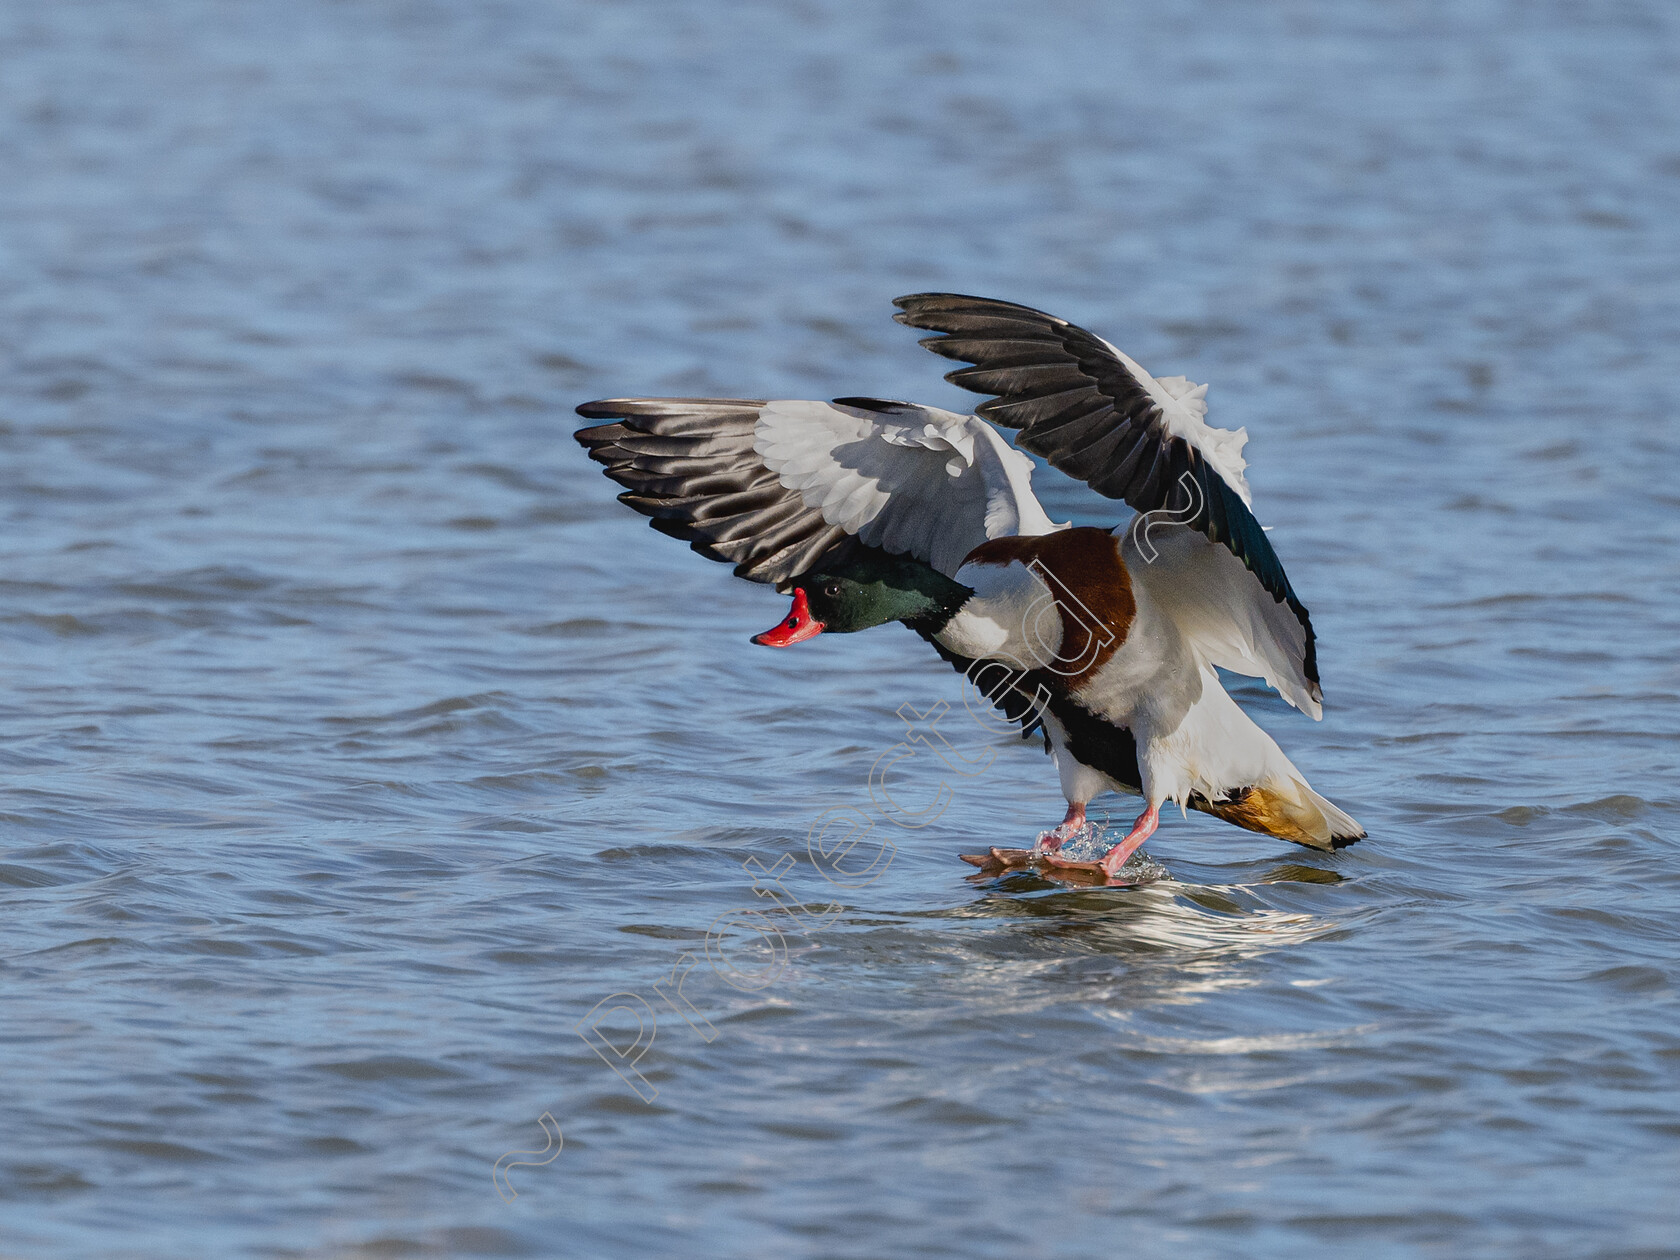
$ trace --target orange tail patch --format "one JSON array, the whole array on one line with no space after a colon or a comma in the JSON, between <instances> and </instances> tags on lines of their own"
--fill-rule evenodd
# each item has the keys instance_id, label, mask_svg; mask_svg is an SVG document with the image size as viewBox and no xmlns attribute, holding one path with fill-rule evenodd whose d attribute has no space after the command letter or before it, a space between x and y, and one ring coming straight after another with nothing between
<instances>
[{"instance_id":1,"label":"orange tail patch","mask_svg":"<svg viewBox=\"0 0 1680 1260\"><path fill-rule=\"evenodd\" d=\"M1313 848L1328 851L1348 845L1364 837L1364 830L1333 806L1328 806L1337 815L1334 820L1318 807L1316 795L1304 787L1296 793L1274 787L1257 785L1246 788L1228 800L1212 801L1196 793L1187 803L1192 807L1220 818L1242 828Z\"/></svg>"}]
</instances>

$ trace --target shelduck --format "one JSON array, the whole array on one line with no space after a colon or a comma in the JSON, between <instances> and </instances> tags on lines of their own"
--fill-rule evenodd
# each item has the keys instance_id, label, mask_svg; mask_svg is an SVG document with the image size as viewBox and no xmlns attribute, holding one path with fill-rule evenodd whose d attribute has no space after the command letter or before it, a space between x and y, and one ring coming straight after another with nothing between
<instances>
[{"instance_id":1,"label":"shelduck","mask_svg":"<svg viewBox=\"0 0 1680 1260\"><path fill-rule=\"evenodd\" d=\"M897 322L937 334L921 342L936 354L968 364L945 379L991 398L972 415L863 396L820 401L624 398L584 403L578 414L607 422L578 430L576 438L625 490L618 498L703 554L793 597L788 617L753 641L774 648L899 620L917 632L1028 734L1041 732L1069 806L1062 822L1022 855L1112 878L1155 829L1166 801L1298 844L1329 851L1365 837L1356 821L1322 796L1223 688L1215 667L1264 680L1294 707L1319 720L1323 703L1311 620L1253 512L1242 452L1248 434L1207 425L1206 386L1150 374L1109 342L1045 312L999 300L930 292L895 299ZM1031 490L1032 464L1023 450L1137 512L1126 529L1071 528L1051 521ZM1086 823L1086 806L1102 791L1143 795L1145 807L1128 834L1096 863L1070 863L1055 852ZM1017 451L995 426L1013 429Z\"/></svg>"}]
</instances>

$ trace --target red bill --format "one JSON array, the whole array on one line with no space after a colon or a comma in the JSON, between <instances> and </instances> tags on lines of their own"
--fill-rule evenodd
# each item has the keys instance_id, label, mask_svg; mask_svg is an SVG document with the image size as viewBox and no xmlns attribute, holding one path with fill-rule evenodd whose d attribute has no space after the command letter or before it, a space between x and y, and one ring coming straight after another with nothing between
<instances>
[{"instance_id":1,"label":"red bill","mask_svg":"<svg viewBox=\"0 0 1680 1260\"><path fill-rule=\"evenodd\" d=\"M813 637L823 631L825 624L814 619L810 612L806 593L803 588L796 588L790 613L786 619L771 629L754 636L751 642L772 647L787 647Z\"/></svg>"}]
</instances>

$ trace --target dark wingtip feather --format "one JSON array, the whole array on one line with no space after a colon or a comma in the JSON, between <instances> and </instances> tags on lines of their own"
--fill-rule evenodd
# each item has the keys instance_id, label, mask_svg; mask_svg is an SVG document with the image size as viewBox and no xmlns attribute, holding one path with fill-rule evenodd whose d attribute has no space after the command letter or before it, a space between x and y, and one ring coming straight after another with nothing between
<instances>
[{"instance_id":1,"label":"dark wingtip feather","mask_svg":"<svg viewBox=\"0 0 1680 1260\"><path fill-rule=\"evenodd\" d=\"M915 404L897 400L892 400L861 396L847 396L830 400L836 405L855 408L881 414L889 414L915 408Z\"/></svg>"},{"instance_id":2,"label":"dark wingtip feather","mask_svg":"<svg viewBox=\"0 0 1680 1260\"><path fill-rule=\"evenodd\" d=\"M727 413L762 408L768 404L768 400L758 399L643 397L625 397L591 401L579 405L574 409L579 416L595 419L622 419L635 416L666 417L712 413Z\"/></svg>"},{"instance_id":3,"label":"dark wingtip feather","mask_svg":"<svg viewBox=\"0 0 1680 1260\"><path fill-rule=\"evenodd\" d=\"M895 297L892 304L907 312L912 306L927 309L937 306L947 306L954 303L958 304L987 301L987 299L947 292L922 292Z\"/></svg>"},{"instance_id":4,"label":"dark wingtip feather","mask_svg":"<svg viewBox=\"0 0 1680 1260\"><path fill-rule=\"evenodd\" d=\"M736 575L780 587L847 536L831 525L796 492L781 486L753 449L753 431L764 400L728 399L620 398L590 401L575 407L580 417L611 422L582 427L573 435L610 478L625 488L618 501L647 517L654 530L687 541L698 554L734 565Z\"/></svg>"},{"instance_id":5,"label":"dark wingtip feather","mask_svg":"<svg viewBox=\"0 0 1680 1260\"><path fill-rule=\"evenodd\" d=\"M908 314L912 309L932 311L947 311L967 308L974 311L1017 312L1065 325L1065 321L1033 307L1000 299L949 292L925 292L896 297L892 303Z\"/></svg>"}]
</instances>

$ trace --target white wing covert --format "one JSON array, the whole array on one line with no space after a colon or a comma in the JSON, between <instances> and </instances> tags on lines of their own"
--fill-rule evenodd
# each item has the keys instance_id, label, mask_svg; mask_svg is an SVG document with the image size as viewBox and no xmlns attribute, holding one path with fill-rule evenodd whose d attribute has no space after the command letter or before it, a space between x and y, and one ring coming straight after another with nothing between
<instances>
[{"instance_id":1,"label":"white wing covert","mask_svg":"<svg viewBox=\"0 0 1680 1260\"><path fill-rule=\"evenodd\" d=\"M1030 491L1031 461L1008 445L990 425L978 418L913 404L849 398L835 402L773 401L760 412L754 448L785 487L795 491L830 524L889 553L911 555L950 577L973 548L993 537L1043 533L1056 529Z\"/></svg>"}]
</instances>

